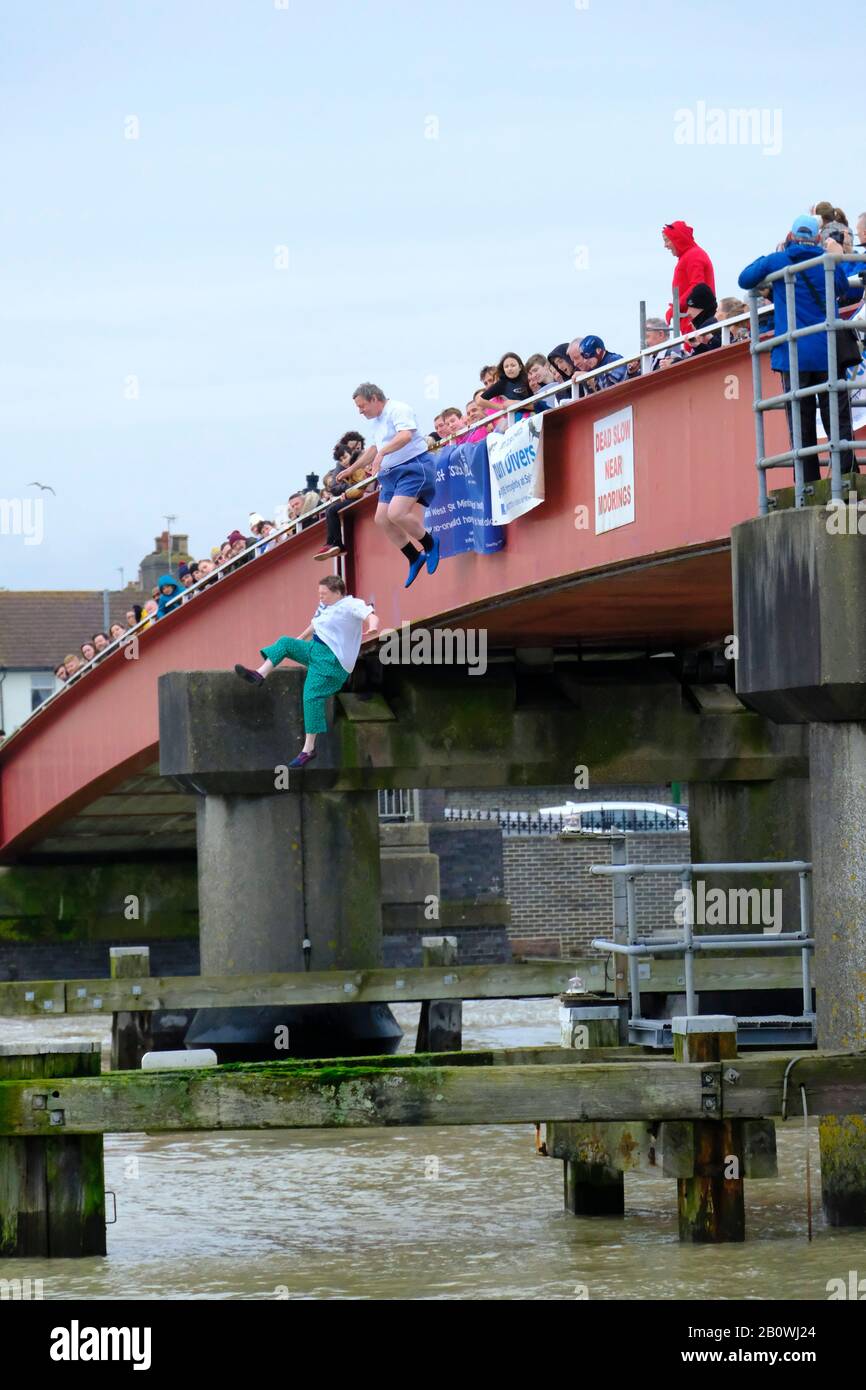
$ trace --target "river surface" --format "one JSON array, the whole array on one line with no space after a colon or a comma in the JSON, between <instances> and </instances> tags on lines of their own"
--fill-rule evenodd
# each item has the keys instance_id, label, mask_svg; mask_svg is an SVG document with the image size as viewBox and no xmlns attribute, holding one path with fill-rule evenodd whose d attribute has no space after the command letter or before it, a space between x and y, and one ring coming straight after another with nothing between
<instances>
[{"instance_id":1,"label":"river surface","mask_svg":"<svg viewBox=\"0 0 866 1390\"><path fill-rule=\"evenodd\" d=\"M350 1131L240 1132L168 1136L124 1135L105 1138L106 1186L117 1195L117 1223L109 1226L106 1259L0 1261L0 1279L41 1278L44 1299L576 1299L825 1299L828 1279L866 1276L866 1232L830 1230L821 1218L817 1132L809 1134L813 1178L814 1240L806 1243L805 1140L800 1120L779 1128L779 1179L746 1182L747 1242L741 1245L681 1247L676 1231L676 1182L653 1174L627 1174L625 1219L574 1219L562 1210L562 1163L535 1155L533 1126ZM557 1001L479 1001L464 1004L464 1046L529 1046L558 1042ZM47 1036L105 1038L103 1019L41 1020L3 1019L3 1042L44 1041ZM401 1050L412 1050L418 1005L393 1010L406 1031Z\"/></svg>"}]
</instances>

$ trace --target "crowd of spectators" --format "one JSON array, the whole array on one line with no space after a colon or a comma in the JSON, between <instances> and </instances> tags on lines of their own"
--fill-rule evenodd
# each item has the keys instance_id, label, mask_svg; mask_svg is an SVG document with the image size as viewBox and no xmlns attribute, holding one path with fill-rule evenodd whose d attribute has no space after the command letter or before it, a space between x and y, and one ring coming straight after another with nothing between
<instances>
[{"instance_id":1,"label":"crowd of spectators","mask_svg":"<svg viewBox=\"0 0 866 1390\"><path fill-rule=\"evenodd\" d=\"M432 450L445 443L480 442L494 429L504 429L510 421L616 385L629 377L670 368L694 356L718 349L724 340L737 343L750 337L746 302L734 296L716 299L714 268L709 254L695 241L693 229L682 220L664 225L661 240L675 258L671 300L664 315L647 318L642 358L627 361L596 334L575 335L545 353L535 352L525 359L511 350L479 370L480 385L463 407L449 406L437 414L426 442ZM325 560L346 553L341 516L345 507L378 485L368 466L351 469L366 449L363 435L350 429L334 444L333 466L320 481L315 472L307 475L304 489L293 492L272 520L251 512L245 531L234 529L202 559L180 563L176 575L164 573L144 605L133 604L126 614L126 626L114 622L108 632L96 632L54 669L62 683L194 597L187 590L210 587L241 566L325 517L326 536L314 559ZM811 209L818 228L818 251L847 252L866 249L866 212L859 215L854 235L843 210L824 200ZM563 388L533 400L539 393L557 385ZM783 251L790 243L791 233L776 249ZM695 334L684 343L676 339L689 334ZM526 410L520 410L520 402L531 402ZM681 313L677 326L675 302Z\"/></svg>"}]
</instances>

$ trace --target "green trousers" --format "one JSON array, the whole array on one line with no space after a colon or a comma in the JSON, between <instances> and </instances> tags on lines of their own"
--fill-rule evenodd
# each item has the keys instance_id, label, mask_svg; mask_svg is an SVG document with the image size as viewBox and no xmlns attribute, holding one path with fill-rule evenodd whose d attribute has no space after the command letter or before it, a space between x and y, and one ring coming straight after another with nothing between
<instances>
[{"instance_id":1,"label":"green trousers","mask_svg":"<svg viewBox=\"0 0 866 1390\"><path fill-rule=\"evenodd\" d=\"M307 668L303 692L304 727L307 735L327 732L326 701L343 687L350 674L342 666L326 643L318 640L307 641L282 635L274 644L261 649L262 656L272 662L275 667L287 657Z\"/></svg>"}]
</instances>

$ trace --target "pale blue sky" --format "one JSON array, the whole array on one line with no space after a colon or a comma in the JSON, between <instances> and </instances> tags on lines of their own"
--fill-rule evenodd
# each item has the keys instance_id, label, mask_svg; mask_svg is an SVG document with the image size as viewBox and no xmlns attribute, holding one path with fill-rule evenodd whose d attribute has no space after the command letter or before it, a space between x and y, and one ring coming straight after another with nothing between
<instances>
[{"instance_id":1,"label":"pale blue sky","mask_svg":"<svg viewBox=\"0 0 866 1390\"><path fill-rule=\"evenodd\" d=\"M525 356L580 333L598 332L615 351L635 350L640 298L656 313L666 306L674 262L661 243L661 223L682 216L714 259L719 293L733 293L741 265L774 247L797 212L822 197L839 201L852 220L866 203L853 152L863 148L866 119L854 95L840 96L859 60L836 26L805 4L666 5L564 0L435 5L241 0L4 0L0 25L0 88L3 94L0 221L0 405L3 417L1 497L27 497L33 477L52 485L41 546L0 535L0 584L18 589L116 586L121 564L129 580L169 511L201 555L256 509L270 515L310 470L325 471L336 436L358 422L350 391L363 378L416 405L424 429L441 406L468 400L481 364L512 348ZM767 156L759 145L685 145L675 141L676 111L699 104L782 112L781 153ZM288 247L288 270L275 268L275 249ZM140 122L139 139L124 138L129 116ZM124 397L129 377L138 379L139 399Z\"/></svg>"}]
</instances>

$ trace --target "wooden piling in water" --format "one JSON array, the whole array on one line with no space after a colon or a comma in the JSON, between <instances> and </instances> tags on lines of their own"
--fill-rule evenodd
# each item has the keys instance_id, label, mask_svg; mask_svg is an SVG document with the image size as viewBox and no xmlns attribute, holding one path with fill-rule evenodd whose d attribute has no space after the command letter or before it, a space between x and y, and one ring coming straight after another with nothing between
<instances>
[{"instance_id":1,"label":"wooden piling in water","mask_svg":"<svg viewBox=\"0 0 866 1390\"><path fill-rule=\"evenodd\" d=\"M639 1147L625 1134L641 1126L629 1124L547 1122L547 1151L550 1156L563 1157L564 1209L574 1216L624 1215L624 1172L610 1161L614 1152L631 1151ZM576 1003L578 996L563 996L560 1012L561 1046L584 1050L590 1048L606 1049L619 1046L619 1005Z\"/></svg>"},{"instance_id":2,"label":"wooden piling in water","mask_svg":"<svg viewBox=\"0 0 866 1390\"><path fill-rule=\"evenodd\" d=\"M52 1104L52 1094L32 1097L34 1107L41 1101L53 1132L44 1136L0 1136L0 1257L78 1257L106 1254L103 1135L64 1134L65 1110ZM42 1078L92 1077L100 1074L100 1044L80 1041L29 1046L18 1044L0 1046L0 1081L38 1082Z\"/></svg>"},{"instance_id":3,"label":"wooden piling in water","mask_svg":"<svg viewBox=\"0 0 866 1390\"><path fill-rule=\"evenodd\" d=\"M722 1068L708 1065L701 1077L702 1109L708 1118L692 1122L685 1134L691 1151L692 1175L677 1178L679 1233L681 1241L699 1243L743 1241L745 1237L743 1120L722 1118ZM693 1016L672 1019L674 1058L677 1062L717 1064L737 1058L736 1019L725 1016Z\"/></svg>"},{"instance_id":4,"label":"wooden piling in water","mask_svg":"<svg viewBox=\"0 0 866 1390\"><path fill-rule=\"evenodd\" d=\"M112 1014L111 1055L111 1070L129 1070L139 1068L142 1054L153 1049L152 1010L117 1011ZM150 977L150 962L149 947L110 947L110 976L112 980L133 980ZM137 987L134 983L131 988L134 993Z\"/></svg>"},{"instance_id":5,"label":"wooden piling in water","mask_svg":"<svg viewBox=\"0 0 866 1390\"><path fill-rule=\"evenodd\" d=\"M416 1042L416 1053L462 1051L462 999L444 1000L422 1000ZM452 936L422 937L422 959L424 967L444 967L457 964L457 938Z\"/></svg>"}]
</instances>

